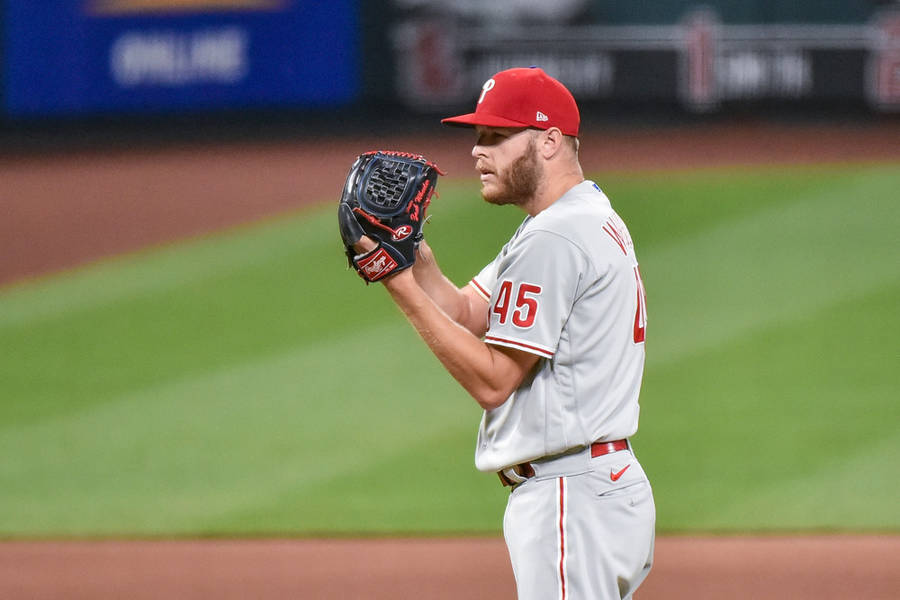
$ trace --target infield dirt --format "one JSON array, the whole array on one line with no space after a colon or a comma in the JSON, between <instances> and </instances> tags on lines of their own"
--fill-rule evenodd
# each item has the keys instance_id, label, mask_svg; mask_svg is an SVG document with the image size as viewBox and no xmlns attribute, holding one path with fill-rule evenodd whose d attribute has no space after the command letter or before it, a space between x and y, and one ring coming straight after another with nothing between
<instances>
[{"instance_id":1,"label":"infield dirt","mask_svg":"<svg viewBox=\"0 0 900 600\"><path fill-rule=\"evenodd\" d=\"M7 598L91 600L119 598L137 599L295 599L336 600L358 599L487 600L515 597L515 585L502 539L449 539L291 540L36 542L8 542L0 545L0 596ZM661 538L657 543L655 567L637 595L642 600L743 600L776 598L822 600L887 600L896 598L900 585L900 539L896 536L817 536L813 537Z\"/></svg>"}]
</instances>

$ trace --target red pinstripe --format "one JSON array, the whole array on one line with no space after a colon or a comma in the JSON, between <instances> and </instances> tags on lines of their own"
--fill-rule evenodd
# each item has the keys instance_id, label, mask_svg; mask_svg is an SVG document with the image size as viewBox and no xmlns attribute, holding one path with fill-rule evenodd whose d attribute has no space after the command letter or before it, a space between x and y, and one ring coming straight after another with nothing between
<instances>
[{"instance_id":1,"label":"red pinstripe","mask_svg":"<svg viewBox=\"0 0 900 600\"><path fill-rule=\"evenodd\" d=\"M565 529L564 525L565 515L565 494L564 477L558 478L559 486L559 541L560 559L559 566L560 588L560 600L566 600L566 592L565 553Z\"/></svg>"}]
</instances>

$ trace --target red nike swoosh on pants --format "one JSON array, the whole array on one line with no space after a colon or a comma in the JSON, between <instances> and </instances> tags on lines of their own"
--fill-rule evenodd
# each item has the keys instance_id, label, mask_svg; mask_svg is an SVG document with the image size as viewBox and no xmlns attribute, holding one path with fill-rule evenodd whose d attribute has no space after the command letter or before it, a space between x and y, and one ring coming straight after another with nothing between
<instances>
[{"instance_id":1,"label":"red nike swoosh on pants","mask_svg":"<svg viewBox=\"0 0 900 600\"><path fill-rule=\"evenodd\" d=\"M617 472L613 472L611 469L610 475L610 479L614 482L618 481L625 472L631 465L629 464Z\"/></svg>"}]
</instances>

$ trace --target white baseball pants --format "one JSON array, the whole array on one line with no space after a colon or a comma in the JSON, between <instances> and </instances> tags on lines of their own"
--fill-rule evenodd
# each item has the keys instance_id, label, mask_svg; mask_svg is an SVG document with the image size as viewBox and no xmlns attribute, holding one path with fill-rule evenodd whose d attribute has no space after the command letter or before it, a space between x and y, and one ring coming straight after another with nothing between
<instances>
[{"instance_id":1,"label":"white baseball pants","mask_svg":"<svg viewBox=\"0 0 900 600\"><path fill-rule=\"evenodd\" d=\"M629 599L651 569L655 536L655 507L650 484L641 466L629 449L594 458L586 451L544 461L532 462L536 475L516 487L510 494L504 518L504 533L516 581L519 600L600 600Z\"/></svg>"}]
</instances>

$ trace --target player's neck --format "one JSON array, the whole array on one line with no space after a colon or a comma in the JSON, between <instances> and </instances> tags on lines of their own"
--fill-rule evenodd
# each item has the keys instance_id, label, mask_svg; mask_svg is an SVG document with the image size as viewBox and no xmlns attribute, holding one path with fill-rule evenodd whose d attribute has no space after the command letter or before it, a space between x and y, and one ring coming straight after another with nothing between
<instances>
[{"instance_id":1,"label":"player's neck","mask_svg":"<svg viewBox=\"0 0 900 600\"><path fill-rule=\"evenodd\" d=\"M584 177L580 165L576 164L571 168L559 174L544 177L531 200L520 207L533 217L547 208L576 185L584 181Z\"/></svg>"}]
</instances>

